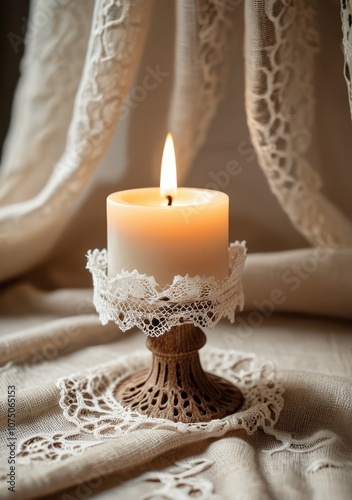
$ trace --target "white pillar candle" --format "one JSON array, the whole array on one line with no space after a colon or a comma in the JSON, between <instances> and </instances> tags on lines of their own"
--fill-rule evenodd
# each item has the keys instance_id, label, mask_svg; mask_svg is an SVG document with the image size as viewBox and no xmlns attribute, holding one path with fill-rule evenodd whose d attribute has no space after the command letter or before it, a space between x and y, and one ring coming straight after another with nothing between
<instances>
[{"instance_id":1,"label":"white pillar candle","mask_svg":"<svg viewBox=\"0 0 352 500\"><path fill-rule=\"evenodd\" d=\"M149 188L135 189L117 192L108 196L107 201L108 249L108 276L112 277L122 272L136 270L140 273L152 276L161 287L171 284L175 275L204 276L213 276L217 279L222 279L228 276L228 228L229 198L225 193L197 188L176 188L175 161L166 154L170 145L167 141L164 153L161 179L163 184L160 188ZM169 178L165 173L164 167L168 164L171 172ZM167 183L170 176L175 180Z\"/></svg>"}]
</instances>

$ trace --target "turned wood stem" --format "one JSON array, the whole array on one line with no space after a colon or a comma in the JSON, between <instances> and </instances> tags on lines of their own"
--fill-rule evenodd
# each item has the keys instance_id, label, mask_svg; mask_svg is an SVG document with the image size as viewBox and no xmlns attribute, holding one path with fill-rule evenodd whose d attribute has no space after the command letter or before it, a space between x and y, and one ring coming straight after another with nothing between
<instances>
[{"instance_id":1,"label":"turned wood stem","mask_svg":"<svg viewBox=\"0 0 352 500\"><path fill-rule=\"evenodd\" d=\"M156 356L178 357L183 354L186 355L196 352L206 344L206 337L203 331L192 324L186 323L187 324L178 325L174 327L169 331L158 337L147 337L146 344L147 348Z\"/></svg>"},{"instance_id":2,"label":"turned wood stem","mask_svg":"<svg viewBox=\"0 0 352 500\"><path fill-rule=\"evenodd\" d=\"M206 337L202 330L192 324L182 324L174 327L163 335L159 337L148 337L146 343L147 348L153 353L152 366L150 370L144 370L130 376L117 386L115 396L122 404L152 417L169 419L174 421L191 422L203 422L229 415L237 411L243 400L241 392L230 382L215 375L204 372L201 366L198 351L206 342Z\"/></svg>"}]
</instances>

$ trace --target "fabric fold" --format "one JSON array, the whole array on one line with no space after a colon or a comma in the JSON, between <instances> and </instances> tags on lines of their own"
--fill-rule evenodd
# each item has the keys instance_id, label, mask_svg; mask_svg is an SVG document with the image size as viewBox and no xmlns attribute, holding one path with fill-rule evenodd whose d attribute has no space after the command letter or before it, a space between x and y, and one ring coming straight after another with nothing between
<instances>
[{"instance_id":1,"label":"fabric fold","mask_svg":"<svg viewBox=\"0 0 352 500\"><path fill-rule=\"evenodd\" d=\"M255 311L262 319L269 317L278 312L332 316L350 319L352 318L352 271L351 267L352 253L350 249L339 250L318 248L272 253L248 254L243 278L245 301L245 311Z\"/></svg>"},{"instance_id":2,"label":"fabric fold","mask_svg":"<svg viewBox=\"0 0 352 500\"><path fill-rule=\"evenodd\" d=\"M0 280L8 279L26 271L43 260L56 243L89 179L105 153L112 136L121 108L137 69L149 25L152 1L137 0L122 4L118 1L98 0L95 5L90 37L83 71L76 97L64 152L54 167L51 176L42 191L32 199L24 202L5 206L0 211L0 232L2 236L0 251L0 257L7 265L1 268ZM27 252L21 251L24 245Z\"/></svg>"},{"instance_id":3,"label":"fabric fold","mask_svg":"<svg viewBox=\"0 0 352 500\"><path fill-rule=\"evenodd\" d=\"M231 14L233 7L226 2L220 2L216 0L197 0L193 2L186 0L177 0L176 25L175 79L170 111L169 125L175 141L175 149L178 162L178 176L182 181L190 169L193 161L206 139L209 127L225 91L229 69L230 59L229 49L232 25Z\"/></svg>"}]
</instances>

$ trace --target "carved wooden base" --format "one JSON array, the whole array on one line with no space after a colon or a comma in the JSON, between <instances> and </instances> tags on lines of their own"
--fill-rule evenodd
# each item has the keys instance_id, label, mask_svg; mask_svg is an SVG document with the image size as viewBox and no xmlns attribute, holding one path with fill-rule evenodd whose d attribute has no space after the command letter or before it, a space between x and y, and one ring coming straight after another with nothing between
<instances>
[{"instance_id":1,"label":"carved wooden base","mask_svg":"<svg viewBox=\"0 0 352 500\"><path fill-rule=\"evenodd\" d=\"M160 337L148 337L146 344L153 354L153 358L151 370L144 370L132 375L117 386L114 395L123 405L154 418L164 418L174 421L181 421L186 423L197 422L204 422L224 417L236 412L243 402L242 392L230 382L217 376L203 371L199 359L198 351L206 342L205 334L198 328L190 324L183 324L175 327Z\"/></svg>"}]
</instances>

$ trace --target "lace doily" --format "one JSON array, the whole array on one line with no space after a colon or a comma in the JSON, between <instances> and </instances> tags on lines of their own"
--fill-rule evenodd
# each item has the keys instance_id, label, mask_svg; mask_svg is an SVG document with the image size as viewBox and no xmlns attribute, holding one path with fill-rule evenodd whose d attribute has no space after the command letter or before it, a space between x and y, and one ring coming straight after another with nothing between
<instances>
[{"instance_id":1,"label":"lace doily","mask_svg":"<svg viewBox=\"0 0 352 500\"><path fill-rule=\"evenodd\" d=\"M88 373L83 373L60 379L58 385L60 392L60 406L66 419L75 424L81 432L91 434L98 438L106 437L110 438L142 428L173 428L181 432L190 432L199 430L218 431L223 429L230 430L244 428L250 435L260 427L264 429L274 427L283 406L283 386L277 378L273 364L257 357L253 354L241 353L230 350L225 351L215 348L207 348L201 355L203 368L207 371L230 380L243 392L244 403L240 411L228 417L201 423L186 423L148 417L121 405L113 396L115 388L119 383L133 373L150 366L150 354L142 352L118 358L115 362L104 365Z\"/></svg>"},{"instance_id":2,"label":"lace doily","mask_svg":"<svg viewBox=\"0 0 352 500\"><path fill-rule=\"evenodd\" d=\"M114 438L141 429L171 429L183 434L204 431L207 438L218 436L237 429L245 429L250 435L260 428L271 435L283 407L283 383L277 378L273 363L260 358L253 354L209 347L200 353L203 367L206 371L227 379L237 385L244 397L244 402L239 412L224 418L200 423L185 423L149 417L120 404L113 396L116 386L131 374L150 366L150 353L140 351L132 355L120 357L115 361L104 364L88 372L75 374L58 380L57 384L60 390L60 404L65 418L76 426L76 430L32 436L20 443L17 455L19 463L27 463L33 461L50 462L60 460L79 453L90 446L98 445L105 439Z\"/></svg>"},{"instance_id":3,"label":"lace doily","mask_svg":"<svg viewBox=\"0 0 352 500\"><path fill-rule=\"evenodd\" d=\"M200 327L213 327L221 318L226 317L233 323L236 310L242 310L244 303L242 283L242 274L246 256L246 249L245 242L234 242L229 248L230 270L230 276L219 282L213 277L205 277L175 276L172 284L160 289L153 276L141 275L136 271L122 273L113 278L107 278L107 250L97 250L89 251L87 266L93 277L94 291L93 301L103 325L112 320L124 331L136 326L145 333L152 336L158 336L169 330L175 325L185 322L189 322Z\"/></svg>"}]
</instances>

